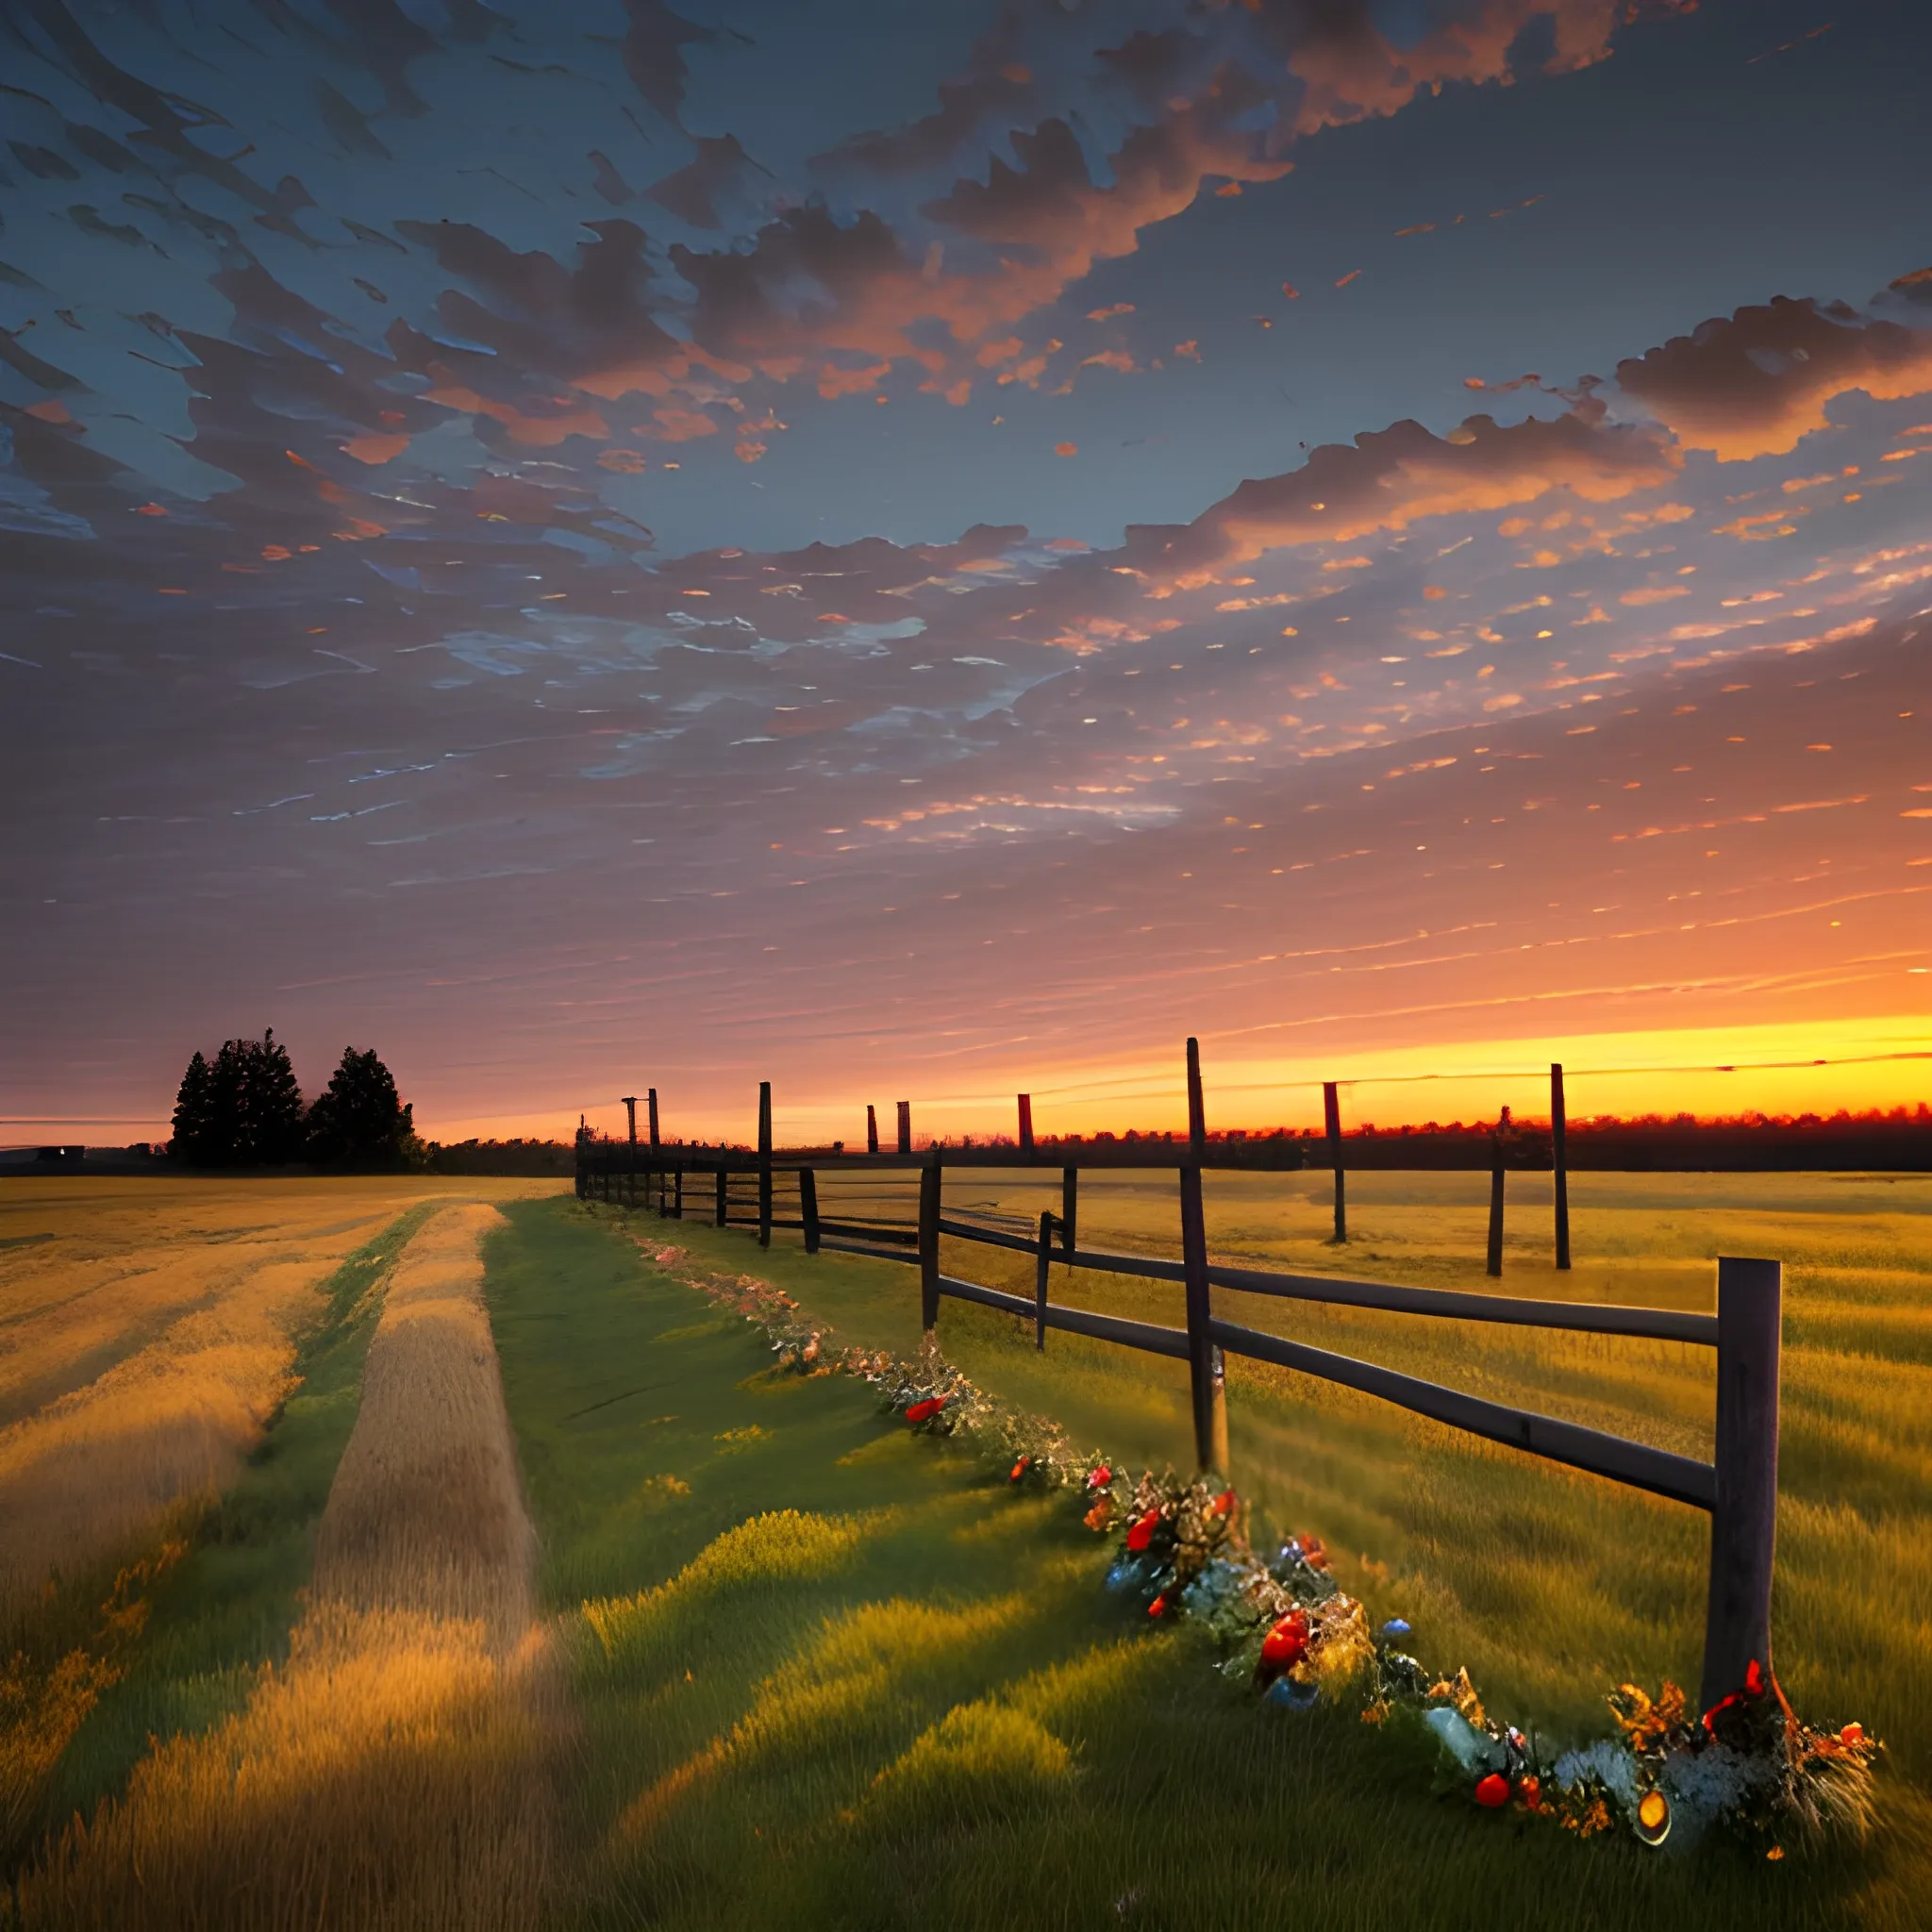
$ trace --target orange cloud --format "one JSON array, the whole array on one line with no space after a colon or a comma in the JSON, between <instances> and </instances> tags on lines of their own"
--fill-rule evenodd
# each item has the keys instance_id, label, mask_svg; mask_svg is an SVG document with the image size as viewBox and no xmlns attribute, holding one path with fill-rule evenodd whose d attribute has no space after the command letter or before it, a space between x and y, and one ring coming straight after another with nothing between
<instances>
[{"instance_id":1,"label":"orange cloud","mask_svg":"<svg viewBox=\"0 0 1932 1932\"><path fill-rule=\"evenodd\" d=\"M1219 564L1249 560L1274 547L1306 542L1352 542L1379 530L1401 530L1424 518L1491 511L1534 503L1559 490L1594 504L1612 501L1674 481L1682 458L1663 436L1650 428L1609 425L1600 405L1547 421L1533 419L1504 427L1486 416L1474 416L1443 439L1410 420L1358 438L1353 445L1324 445L1299 469L1280 476L1246 482L1187 526L1130 526L1127 547L1139 567L1167 583Z\"/></svg>"},{"instance_id":2,"label":"orange cloud","mask_svg":"<svg viewBox=\"0 0 1932 1932\"><path fill-rule=\"evenodd\" d=\"M1722 462L1790 453L1804 436L1828 426L1826 405L1840 394L1859 390L1878 400L1894 400L1932 391L1932 331L1862 317L1847 307L1776 297L1769 306L1745 308L1618 366L1619 387L1669 426L1686 447L1711 450Z\"/></svg>"}]
</instances>

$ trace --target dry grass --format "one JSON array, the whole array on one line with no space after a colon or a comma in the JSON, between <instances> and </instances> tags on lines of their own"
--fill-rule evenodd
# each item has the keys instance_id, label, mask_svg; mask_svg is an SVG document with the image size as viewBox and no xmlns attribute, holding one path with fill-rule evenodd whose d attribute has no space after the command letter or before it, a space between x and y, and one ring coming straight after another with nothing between
<instances>
[{"instance_id":1,"label":"dry grass","mask_svg":"<svg viewBox=\"0 0 1932 1932\"><path fill-rule=\"evenodd\" d=\"M481 1288L480 1240L501 1218L487 1205L445 1208L417 1234L393 1273L365 1369L362 1403L321 1524L310 1600L285 1665L265 1669L245 1708L211 1731L165 1740L137 1768L126 1793L69 1832L46 1866L21 1888L28 1924L289 1928L300 1926L516 1927L534 1925L554 1860L548 1766L561 1729L557 1678L543 1636L531 1626L533 1538L525 1510Z\"/></svg>"},{"instance_id":2,"label":"dry grass","mask_svg":"<svg viewBox=\"0 0 1932 1932\"><path fill-rule=\"evenodd\" d=\"M556 1191L552 1183L408 1177L242 1181L154 1178L123 1183L77 1178L11 1181L0 1190L0 1630L18 1622L52 1580L66 1582L136 1555L176 1513L208 1501L228 1485L287 1390L293 1333L317 1311L319 1286L343 1257L416 1201L452 1194L513 1197Z\"/></svg>"}]
</instances>

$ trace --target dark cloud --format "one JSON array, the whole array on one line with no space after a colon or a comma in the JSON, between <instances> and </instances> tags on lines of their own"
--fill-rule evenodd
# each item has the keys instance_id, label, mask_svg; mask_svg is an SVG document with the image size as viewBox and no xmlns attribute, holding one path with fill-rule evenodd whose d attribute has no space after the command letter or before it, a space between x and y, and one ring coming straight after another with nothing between
<instances>
[{"instance_id":1,"label":"dark cloud","mask_svg":"<svg viewBox=\"0 0 1932 1932\"><path fill-rule=\"evenodd\" d=\"M1776 297L1767 306L1744 308L1617 366L1620 388L1666 425L1686 447L1712 450L1721 461L1736 461L1791 451L1803 436L1828 425L1827 404L1855 389L1884 401L1932 391L1932 331L1868 319L1847 305Z\"/></svg>"}]
</instances>

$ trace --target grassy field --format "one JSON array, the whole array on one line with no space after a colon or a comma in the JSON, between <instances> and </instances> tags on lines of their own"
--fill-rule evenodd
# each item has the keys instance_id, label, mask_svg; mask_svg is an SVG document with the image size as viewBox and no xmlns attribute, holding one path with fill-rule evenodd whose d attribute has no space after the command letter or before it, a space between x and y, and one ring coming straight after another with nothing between
<instances>
[{"instance_id":1,"label":"grassy field","mask_svg":"<svg viewBox=\"0 0 1932 1932\"><path fill-rule=\"evenodd\" d=\"M850 1341L910 1351L918 1340L914 1271L556 1200L506 1200L482 1282L535 1544L533 1571L498 1537L488 1564L523 1607L361 1604L358 1615L415 1616L408 1633L330 1635L296 1596L337 1471L390 1470L392 1496L364 1489L361 1575L433 1573L455 1509L425 1516L451 1446L400 1454L424 1425L394 1394L428 1374L391 1348L386 1395L362 1394L363 1351L422 1193L366 1204L327 1293L312 1286L278 1373L307 1378L225 1484L229 1533L168 1556L166 1510L116 1551L152 1563L123 1592L142 1603L96 1710L58 1757L51 1788L80 1808L130 1778L166 1842L245 1773L254 1823L217 1840L246 1909L207 1923L355 1924L380 1882L388 1924L508 1925L1275 1925L1312 1912L1340 1926L1624 1925L1665 1914L1707 1926L1920 1926L1932 1884L1932 1507L1930 1188L1924 1180L1579 1180L1576 1272L1552 1273L1535 1177L1515 1178L1506 1291L1708 1307L1715 1252L1769 1253L1788 1262L1777 1665L1806 1716L1861 1720L1889 1738L1879 1835L1866 1849L1768 1864L1715 1844L1686 1859L1560 1837L1430 1795L1430 1765L1341 1708L1265 1714L1222 1679L1196 1634L1146 1627L1101 1587L1109 1554L1065 1500L1019 1494L960 1447L908 1435L851 1378L780 1375L757 1334L677 1277L755 1270ZM1624 1676L1694 1675L1703 1595L1703 1521L1279 1371L1233 1365L1229 1404L1236 1478L1279 1527L1320 1532L1374 1616L1407 1615L1427 1662L1469 1666L1492 1710L1568 1735L1603 1731L1602 1693ZM1708 1454L1710 1368L1690 1350L1324 1310L1227 1294L1231 1317L1690 1452ZM1208 1190L1216 1252L1436 1285L1482 1288L1482 1177L1359 1177L1347 1250L1331 1249L1318 1180L1227 1179ZM948 1301L942 1345L981 1384L1137 1463L1189 1459L1180 1366L1052 1335L1043 1357L1016 1320ZM1085 1187L1082 1243L1175 1251L1173 1187L1123 1181ZM1056 1271L1056 1297L1177 1323L1177 1289ZM112 1886L50 1886L27 1872L26 1924L115 1923ZM1052 1196L981 1175L948 1189L948 1210L1028 1218ZM949 1243L948 1272L1030 1287L1030 1261ZM451 1842L513 1845L516 1867L449 1857ZM242 1189L227 1212L260 1231L274 1206ZM93 1827L108 1849L135 1842L111 1806ZM131 1923L191 1923L150 1893ZM344 1456L352 1406L370 1448Z\"/></svg>"}]
</instances>

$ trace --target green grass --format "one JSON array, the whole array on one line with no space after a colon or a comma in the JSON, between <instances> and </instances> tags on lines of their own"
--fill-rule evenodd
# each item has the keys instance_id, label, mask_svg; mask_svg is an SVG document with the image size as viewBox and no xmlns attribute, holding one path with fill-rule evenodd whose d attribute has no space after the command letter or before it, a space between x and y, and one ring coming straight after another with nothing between
<instances>
[{"instance_id":1,"label":"green grass","mask_svg":"<svg viewBox=\"0 0 1932 1932\"><path fill-rule=\"evenodd\" d=\"M358 1411L364 1361L381 1310L381 1286L409 1238L438 1203L412 1208L343 1261L324 1287L324 1307L297 1342L293 1387L234 1486L196 1519L189 1532L192 1547L156 1587L147 1623L124 1676L107 1688L64 1751L51 1780L45 1808L49 1823L81 1812L121 1789L153 1739L206 1730L242 1707L262 1665L284 1658L312 1566L315 1530Z\"/></svg>"},{"instance_id":2,"label":"green grass","mask_svg":"<svg viewBox=\"0 0 1932 1932\"><path fill-rule=\"evenodd\" d=\"M1021 1496L960 1448L908 1434L852 1379L778 1376L756 1333L657 1270L608 1224L623 1218L564 1202L519 1204L488 1252L487 1290L554 1609L561 1618L580 1738L564 1806L577 1837L558 1923L591 1926L1248 1925L1317 1916L1324 1925L1617 1927L1663 1919L1714 1927L1917 1926L1932 1874L1932 1824L1912 1768L1924 1733L1907 1729L1872 1847L1770 1865L1718 1844L1680 1860L1620 1841L1585 1845L1430 1795L1430 1769L1405 1741L1333 1707L1279 1718L1252 1707L1191 1631L1144 1628L1102 1588L1108 1553L1064 1498ZM1377 1613L1407 1609L1432 1661L1469 1661L1506 1713L1514 1695L1583 1725L1614 1655L1668 1662L1701 1577L1692 1542L1600 1485L1457 1444L1304 1383L1238 1376L1230 1396L1238 1475L1285 1520L1329 1535ZM975 1378L1140 1459L1186 1459L1183 1391L1164 1365L1054 1337L1043 1363L1009 1319L947 1303L941 1339ZM633 1218L634 1229L778 1282L849 1340L908 1347L917 1335L912 1270L756 1248L741 1236ZM1880 1578L1842 1574L1840 1622L1821 1633L1790 1609L1793 1665L1824 1684L1848 1672L1823 1637L1853 1631L1865 1669L1924 1674L1911 1607L1883 1602ZM1663 1430L1695 1427L1690 1383L1676 1417L1650 1393L1694 1370L1659 1361L1632 1380L1530 1349L1574 1400L1656 1408ZM1363 1232L1387 1255L1443 1209L1361 1203ZM1444 1380L1510 1371L1476 1340L1437 1346ZM1089 1298L1176 1320L1162 1290L1082 1281ZM1925 1541L1907 1486L1888 1527L1908 1574ZM1801 1520L1790 1540L1842 1549L1847 1530ZM1083 1238L1126 1240L1094 1200ZM999 1278L977 1249L946 1257L951 1270ZM1416 1278L1437 1263L1412 1254L1373 1270ZM1302 1236L1273 1208L1258 1232L1292 1243ZM1155 1207L1124 1196L1116 1220L1151 1222ZM1846 1370L1831 1400L1862 1400L1858 1371ZM1923 1686L1893 1701L1907 1726ZM1215 1243L1234 1253L1223 1200Z\"/></svg>"}]
</instances>

